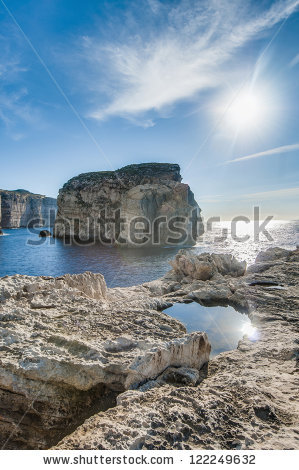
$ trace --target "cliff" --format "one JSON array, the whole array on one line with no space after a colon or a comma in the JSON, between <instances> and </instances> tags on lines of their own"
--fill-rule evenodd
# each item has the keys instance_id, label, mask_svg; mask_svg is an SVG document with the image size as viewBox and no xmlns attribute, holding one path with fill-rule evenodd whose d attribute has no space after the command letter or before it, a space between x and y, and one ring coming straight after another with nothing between
<instances>
[{"instance_id":1,"label":"cliff","mask_svg":"<svg viewBox=\"0 0 299 470\"><path fill-rule=\"evenodd\" d=\"M56 237L76 237L80 240L100 240L101 242L127 246L194 244L198 234L202 232L202 225L200 217L200 210L188 185L181 183L180 166L175 164L155 163L129 165L116 171L106 171L81 174L69 180L59 192L58 201L58 210L54 233Z\"/></svg>"},{"instance_id":2,"label":"cliff","mask_svg":"<svg viewBox=\"0 0 299 470\"><path fill-rule=\"evenodd\" d=\"M15 228L26 227L30 221L34 220L42 226L49 226L53 225L57 208L56 199L37 194L34 194L22 189L19 189L14 191L0 190L0 226L3 228Z\"/></svg>"}]
</instances>

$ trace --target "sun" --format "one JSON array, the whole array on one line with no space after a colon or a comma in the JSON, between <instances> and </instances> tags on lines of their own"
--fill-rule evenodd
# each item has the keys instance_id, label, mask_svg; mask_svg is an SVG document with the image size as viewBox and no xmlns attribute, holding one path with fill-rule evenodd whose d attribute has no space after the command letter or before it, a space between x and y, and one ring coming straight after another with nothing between
<instances>
[{"instance_id":1,"label":"sun","mask_svg":"<svg viewBox=\"0 0 299 470\"><path fill-rule=\"evenodd\" d=\"M280 99L277 99L277 94L273 88L269 83L250 83L240 86L231 86L229 91L222 90L215 98L211 105L211 109L214 118L219 125L224 135L229 138L239 136L248 137L256 134L261 136L270 131L275 123L277 112L280 107Z\"/></svg>"},{"instance_id":2,"label":"sun","mask_svg":"<svg viewBox=\"0 0 299 470\"><path fill-rule=\"evenodd\" d=\"M239 131L250 130L260 125L265 118L266 106L262 96L258 93L249 89L241 91L232 99L227 108L225 115L225 119L228 125Z\"/></svg>"},{"instance_id":3,"label":"sun","mask_svg":"<svg viewBox=\"0 0 299 470\"><path fill-rule=\"evenodd\" d=\"M241 92L236 97L228 108L227 115L227 119L235 126L239 127L250 126L256 123L262 113L262 104L261 100L256 93L248 90Z\"/></svg>"}]
</instances>

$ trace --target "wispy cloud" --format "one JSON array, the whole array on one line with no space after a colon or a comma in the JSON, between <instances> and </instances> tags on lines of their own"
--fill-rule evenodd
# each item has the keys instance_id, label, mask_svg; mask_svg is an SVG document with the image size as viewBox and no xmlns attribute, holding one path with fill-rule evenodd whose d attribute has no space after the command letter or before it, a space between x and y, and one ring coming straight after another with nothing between
<instances>
[{"instance_id":1,"label":"wispy cloud","mask_svg":"<svg viewBox=\"0 0 299 470\"><path fill-rule=\"evenodd\" d=\"M293 201L299 197L299 187L290 187L292 188L287 188L265 191L250 193L240 194L214 195L208 196L198 197L199 204L213 204L218 205L224 203L235 203L237 199L238 201L255 202L260 202L268 200L283 199L289 199Z\"/></svg>"},{"instance_id":2,"label":"wispy cloud","mask_svg":"<svg viewBox=\"0 0 299 470\"><path fill-rule=\"evenodd\" d=\"M160 11L162 6L159 0L147 0L149 6L153 13L156 14Z\"/></svg>"},{"instance_id":3,"label":"wispy cloud","mask_svg":"<svg viewBox=\"0 0 299 470\"><path fill-rule=\"evenodd\" d=\"M93 65L101 71L99 88L108 98L105 105L98 106L89 113L90 117L101 120L111 116L121 116L125 117L142 116L149 111L161 112L179 101L189 99L202 90L218 86L223 83L224 69L237 51L249 41L257 38L276 24L285 19L297 9L299 0L278 0L267 10L261 10L257 3L244 2L237 0L207 0L199 2L188 0L183 0L176 6L170 7L157 0L148 0L148 15L155 15L158 10L160 16L164 18L164 26L150 31L143 31L134 24L132 35L123 42L123 35L121 41L105 44L94 38L84 38L82 43L85 48L85 55Z\"/></svg>"},{"instance_id":4,"label":"wispy cloud","mask_svg":"<svg viewBox=\"0 0 299 470\"><path fill-rule=\"evenodd\" d=\"M299 54L298 54L290 61L289 66L292 67L297 66L295 65L299 64Z\"/></svg>"},{"instance_id":5,"label":"wispy cloud","mask_svg":"<svg viewBox=\"0 0 299 470\"><path fill-rule=\"evenodd\" d=\"M0 35L0 121L5 128L8 135L14 140L20 140L25 136L24 131L24 125L30 125L41 122L40 118L40 114L36 108L32 106L29 94L27 88L24 84L22 79L24 74L29 70L22 62L18 54L12 52L8 40Z\"/></svg>"},{"instance_id":6,"label":"wispy cloud","mask_svg":"<svg viewBox=\"0 0 299 470\"><path fill-rule=\"evenodd\" d=\"M223 195L219 195L215 194L216 195L209 195L199 196L198 198L201 203L207 204L211 204L218 203L221 201L225 200L225 199Z\"/></svg>"},{"instance_id":7,"label":"wispy cloud","mask_svg":"<svg viewBox=\"0 0 299 470\"><path fill-rule=\"evenodd\" d=\"M287 188L268 191L253 193L246 194L242 195L241 196L242 199L258 199L260 200L282 198L290 198L294 199L295 197L299 197L299 187L295 187L291 188Z\"/></svg>"},{"instance_id":8,"label":"wispy cloud","mask_svg":"<svg viewBox=\"0 0 299 470\"><path fill-rule=\"evenodd\" d=\"M270 149L260 152L251 154L244 156L231 160L229 160L225 162L226 164L239 162L268 156L287 153L299 150L299 143L288 145L287 145L274 148Z\"/></svg>"}]
</instances>

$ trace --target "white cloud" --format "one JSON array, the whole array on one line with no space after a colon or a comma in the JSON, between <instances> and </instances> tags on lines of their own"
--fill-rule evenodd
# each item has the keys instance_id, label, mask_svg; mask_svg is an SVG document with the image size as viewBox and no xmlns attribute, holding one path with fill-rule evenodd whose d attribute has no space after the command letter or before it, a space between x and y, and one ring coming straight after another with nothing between
<instances>
[{"instance_id":1,"label":"white cloud","mask_svg":"<svg viewBox=\"0 0 299 470\"><path fill-rule=\"evenodd\" d=\"M255 153L237 158L232 160L228 160L228 161L224 163L232 163L254 159L272 155L281 154L291 152L298 150L299 150L299 143L288 145L287 145L274 148L266 150L261 152Z\"/></svg>"},{"instance_id":2,"label":"white cloud","mask_svg":"<svg viewBox=\"0 0 299 470\"><path fill-rule=\"evenodd\" d=\"M32 125L38 123L40 124L40 115L37 109L33 108L29 102L27 102L28 96L28 90L24 87L15 92L9 92L0 89L0 100L1 104L0 109L0 121L1 119L10 135L15 139L16 135L18 140L23 137L23 133L16 131L21 121L23 127L24 123Z\"/></svg>"},{"instance_id":3,"label":"white cloud","mask_svg":"<svg viewBox=\"0 0 299 470\"><path fill-rule=\"evenodd\" d=\"M105 76L101 75L100 89L109 97L106 105L98 107L90 112L90 117L101 120L113 115L126 117L141 116L150 111L160 112L180 100L189 99L202 90L220 85L223 81L223 69L239 48L251 40L256 39L259 35L286 18L295 11L299 4L299 0L276 1L268 10L256 11L257 5L237 0L206 0L201 2L182 0L179 5L166 11L163 4L163 13L167 12L165 27L150 31L134 31L125 43L111 43L104 46L92 38L85 39L86 53L92 65L101 67L101 74L105 69ZM162 8L162 4L156 0L148 0L152 12Z\"/></svg>"}]
</instances>

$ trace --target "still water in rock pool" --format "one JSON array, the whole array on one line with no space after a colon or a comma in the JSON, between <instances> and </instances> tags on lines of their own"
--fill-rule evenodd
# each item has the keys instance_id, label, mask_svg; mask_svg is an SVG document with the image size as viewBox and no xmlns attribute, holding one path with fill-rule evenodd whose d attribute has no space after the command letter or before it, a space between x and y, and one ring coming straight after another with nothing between
<instances>
[{"instance_id":1,"label":"still water in rock pool","mask_svg":"<svg viewBox=\"0 0 299 470\"><path fill-rule=\"evenodd\" d=\"M214 306L216 307L206 307L194 302L189 304L179 303L175 304L163 312L179 320L186 326L187 332L200 331L206 332L212 347L211 358L224 351L232 350L236 348L239 340L246 334L253 340L256 339L256 332L251 323L247 315L238 312L232 307Z\"/></svg>"}]
</instances>

